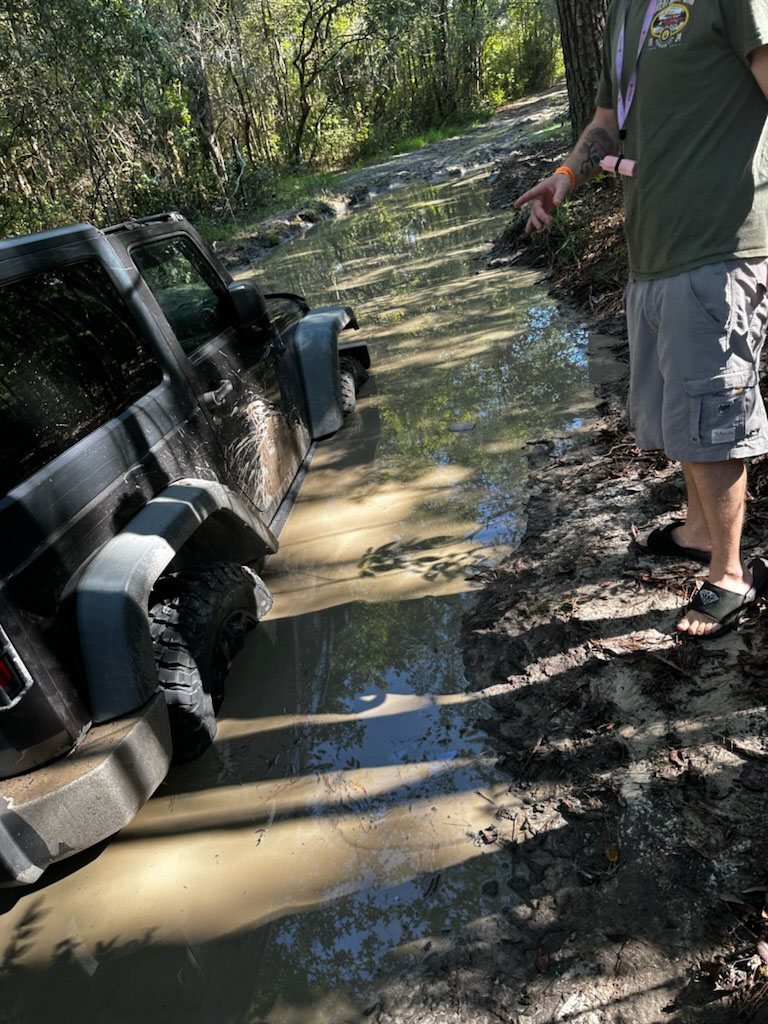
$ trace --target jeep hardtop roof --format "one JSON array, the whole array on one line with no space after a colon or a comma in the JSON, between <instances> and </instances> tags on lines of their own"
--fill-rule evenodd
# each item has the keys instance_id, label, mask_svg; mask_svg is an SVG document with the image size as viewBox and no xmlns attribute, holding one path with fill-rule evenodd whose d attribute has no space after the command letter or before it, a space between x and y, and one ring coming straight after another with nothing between
<instances>
[{"instance_id":1,"label":"jeep hardtop roof","mask_svg":"<svg viewBox=\"0 0 768 1024\"><path fill-rule=\"evenodd\" d=\"M102 234L97 228L88 224L78 224L66 227L0 241L0 262L70 243L98 237Z\"/></svg>"},{"instance_id":2,"label":"jeep hardtop roof","mask_svg":"<svg viewBox=\"0 0 768 1024\"><path fill-rule=\"evenodd\" d=\"M173 211L129 220L100 229L90 224L83 223L23 236L19 236L0 241L0 262L13 259L76 242L134 230L139 226L157 223L182 221L186 219L179 213Z\"/></svg>"},{"instance_id":3,"label":"jeep hardtop roof","mask_svg":"<svg viewBox=\"0 0 768 1024\"><path fill-rule=\"evenodd\" d=\"M135 230L139 226L156 223L173 222L180 222L186 220L181 213L173 211L132 219L104 228L103 232L105 235L127 231Z\"/></svg>"}]
</instances>

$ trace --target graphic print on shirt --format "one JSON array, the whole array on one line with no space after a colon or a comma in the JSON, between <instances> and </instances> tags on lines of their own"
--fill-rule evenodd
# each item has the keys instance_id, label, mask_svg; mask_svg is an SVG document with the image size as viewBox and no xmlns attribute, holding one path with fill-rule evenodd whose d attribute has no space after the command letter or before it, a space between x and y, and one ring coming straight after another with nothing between
<instances>
[{"instance_id":1,"label":"graphic print on shirt","mask_svg":"<svg viewBox=\"0 0 768 1024\"><path fill-rule=\"evenodd\" d=\"M666 0L659 0L658 9L652 21L648 43L648 49L667 47L680 44L686 28L691 20L692 8L696 0L681 0L671 3Z\"/></svg>"}]
</instances>

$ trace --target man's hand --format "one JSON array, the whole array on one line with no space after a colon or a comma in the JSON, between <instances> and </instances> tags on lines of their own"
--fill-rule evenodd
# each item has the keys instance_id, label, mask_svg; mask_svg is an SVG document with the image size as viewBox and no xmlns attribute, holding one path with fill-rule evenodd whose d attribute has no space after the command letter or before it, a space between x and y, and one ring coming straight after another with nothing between
<instances>
[{"instance_id":1,"label":"man's hand","mask_svg":"<svg viewBox=\"0 0 768 1024\"><path fill-rule=\"evenodd\" d=\"M531 189L526 192L515 201L514 206L517 210L528 202L532 203L527 224L525 229L527 233L540 230L549 225L552 220L552 213L556 207L560 206L571 190L571 182L567 175L561 173L552 175Z\"/></svg>"},{"instance_id":2,"label":"man's hand","mask_svg":"<svg viewBox=\"0 0 768 1024\"><path fill-rule=\"evenodd\" d=\"M616 115L613 109L597 107L593 119L583 132L574 149L563 166L569 166L573 171L578 185L590 179L599 171L601 158L619 152L619 135ZM559 173L549 177L517 199L514 205L517 209L531 201L532 205L526 228L527 233L540 230L552 223L552 211L562 203L571 190L571 178L566 174Z\"/></svg>"}]
</instances>

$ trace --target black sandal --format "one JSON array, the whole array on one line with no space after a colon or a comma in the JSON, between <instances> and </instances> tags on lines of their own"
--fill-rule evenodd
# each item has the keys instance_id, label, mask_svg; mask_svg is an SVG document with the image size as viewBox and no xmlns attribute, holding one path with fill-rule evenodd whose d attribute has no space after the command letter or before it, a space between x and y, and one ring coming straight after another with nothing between
<instances>
[{"instance_id":1,"label":"black sandal","mask_svg":"<svg viewBox=\"0 0 768 1024\"><path fill-rule=\"evenodd\" d=\"M673 531L678 527L685 525L685 520L675 520L665 526L654 529L648 537L646 545L641 544L635 537L634 542L635 549L641 553L655 556L672 557L696 561L708 565L710 561L710 553L702 550L685 547L677 543L672 537Z\"/></svg>"},{"instance_id":2,"label":"black sandal","mask_svg":"<svg viewBox=\"0 0 768 1024\"><path fill-rule=\"evenodd\" d=\"M701 634L693 634L686 630L677 630L678 634L686 639L695 640L709 639L723 635L739 625L744 615L756 601L768 585L768 565L762 558L756 558L748 565L753 577L753 585L746 593L740 594L705 581L683 612L683 616L690 611L700 612L719 624L719 629Z\"/></svg>"}]
</instances>

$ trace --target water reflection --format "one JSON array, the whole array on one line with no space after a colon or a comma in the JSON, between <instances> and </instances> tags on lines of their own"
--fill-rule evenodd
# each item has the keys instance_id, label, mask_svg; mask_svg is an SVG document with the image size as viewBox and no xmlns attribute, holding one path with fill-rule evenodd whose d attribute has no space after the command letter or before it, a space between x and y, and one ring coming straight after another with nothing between
<instances>
[{"instance_id":1,"label":"water reflection","mask_svg":"<svg viewBox=\"0 0 768 1024\"><path fill-rule=\"evenodd\" d=\"M321 704L322 713L296 720L296 737L304 778L314 771L321 782L317 802L307 810L323 823L323 844L303 853L304 875L293 878L293 887L309 910L316 866L336 862L335 880L312 911L288 916L276 924L255 988L254 1019L292 1020L288 1006L305 1005L301 1019L334 1021L342 985L348 1014L374 998L373 979L411 962L431 936L446 935L481 911L483 881L496 877L491 848L484 847L478 833L493 820L493 799L506 788L496 774L485 736L475 725L478 698L464 692L466 685L455 633L467 598L458 596L408 602L356 603L308 613L300 618L301 635L324 639L320 647L298 645L293 655L289 674L300 681L299 704ZM274 623L279 630L293 630L293 622L285 616ZM248 659L243 659L237 669L247 671Z\"/></svg>"},{"instance_id":2,"label":"water reflection","mask_svg":"<svg viewBox=\"0 0 768 1024\"><path fill-rule=\"evenodd\" d=\"M318 302L336 301L354 305L373 353L375 375L358 420L340 450L364 472L339 480L331 472L343 468L337 443L322 450L284 546L279 571L322 572L325 603L347 598L329 583L339 575L347 585L356 573L376 586L355 588L356 599L436 593L434 587L418 588L418 574L427 584L440 583L440 594L464 591L466 569L516 545L522 528L520 483L525 477L524 440L545 432L568 430L578 413L588 407L585 331L565 323L552 304L542 299L535 275L489 273L482 269L487 239L495 230L486 213L484 193L475 179L386 196L362 214L280 251L257 269L263 285L278 281ZM382 592L384 575L392 588ZM319 584L308 603L317 601Z\"/></svg>"},{"instance_id":3,"label":"water reflection","mask_svg":"<svg viewBox=\"0 0 768 1024\"><path fill-rule=\"evenodd\" d=\"M217 743L200 761L173 771L154 799L116 839L73 865L61 865L35 892L7 897L0 925L3 1009L13 1021L168 1022L316 1022L360 1019L380 977L453 940L493 910L483 884L504 879L497 845L482 841L505 787L477 723L483 697L468 693L457 640L474 573L516 545L523 527L524 441L531 436L571 430L589 408L584 333L565 322L541 294L536 275L485 273L486 240L498 232L478 181L400 192L280 250L257 273L267 285L304 293L315 305L339 301L355 306L372 350L374 375L342 433L320 447L266 578L276 597L273 613L252 638L231 675Z\"/></svg>"}]
</instances>

